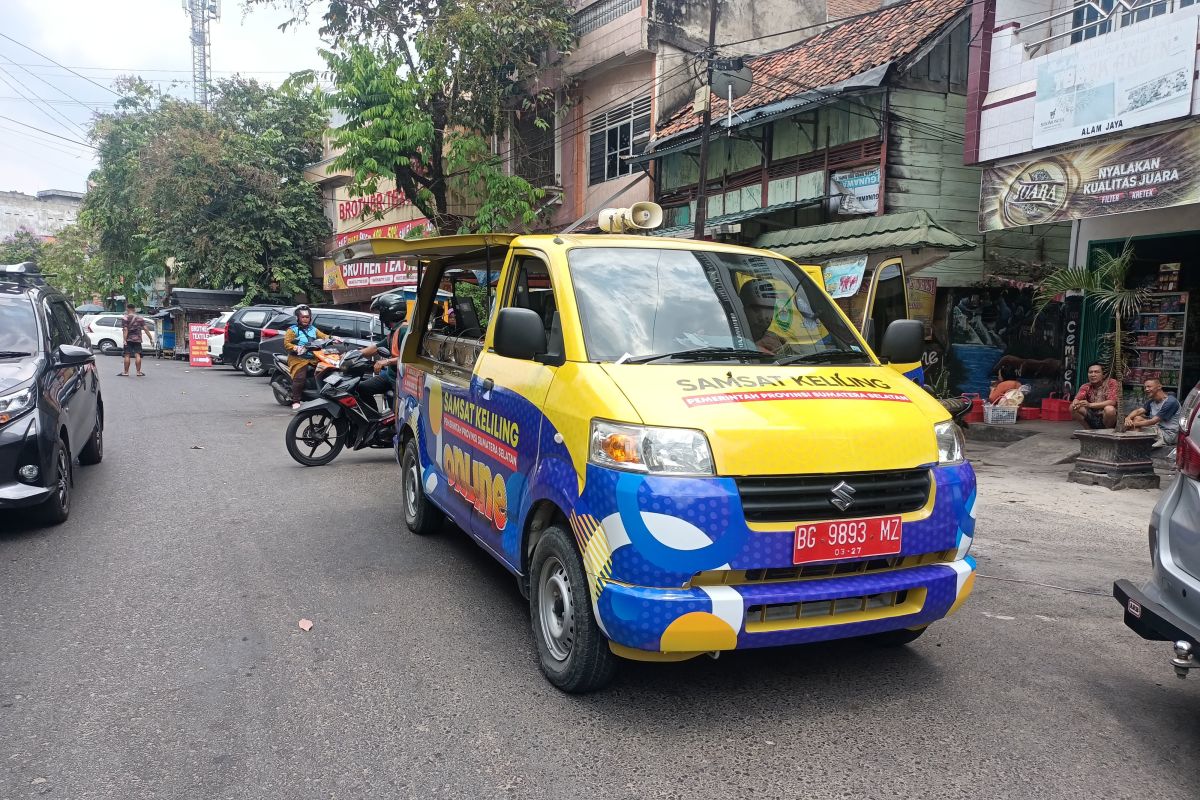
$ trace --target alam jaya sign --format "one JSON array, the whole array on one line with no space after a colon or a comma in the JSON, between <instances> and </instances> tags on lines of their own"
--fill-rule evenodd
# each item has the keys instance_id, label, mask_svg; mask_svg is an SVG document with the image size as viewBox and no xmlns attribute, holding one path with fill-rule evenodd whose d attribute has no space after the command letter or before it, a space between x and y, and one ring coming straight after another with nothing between
<instances>
[{"instance_id":1,"label":"alam jaya sign","mask_svg":"<svg viewBox=\"0 0 1200 800\"><path fill-rule=\"evenodd\" d=\"M1200 125L1152 136L1092 146L1024 162L986 168L982 179L979 230L987 231L1169 207L1200 202Z\"/></svg>"}]
</instances>

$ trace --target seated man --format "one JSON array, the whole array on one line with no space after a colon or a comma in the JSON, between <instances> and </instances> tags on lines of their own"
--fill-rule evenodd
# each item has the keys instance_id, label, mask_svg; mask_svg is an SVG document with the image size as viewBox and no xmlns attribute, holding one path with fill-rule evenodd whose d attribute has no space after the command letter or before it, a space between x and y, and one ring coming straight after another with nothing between
<instances>
[{"instance_id":1,"label":"seated man","mask_svg":"<svg viewBox=\"0 0 1200 800\"><path fill-rule=\"evenodd\" d=\"M1176 445L1179 430L1180 404L1175 397L1166 393L1160 381L1156 379L1147 379L1143 385L1147 400L1142 406L1133 410L1125 420L1126 428L1157 434L1158 439L1153 446Z\"/></svg>"},{"instance_id":2,"label":"seated man","mask_svg":"<svg viewBox=\"0 0 1200 800\"><path fill-rule=\"evenodd\" d=\"M1116 406L1120 391L1120 387L1115 379L1105 376L1105 371L1101 363L1091 363L1087 370L1088 383L1081 388L1070 406L1072 415L1076 422L1091 429L1114 428L1116 424Z\"/></svg>"}]
</instances>

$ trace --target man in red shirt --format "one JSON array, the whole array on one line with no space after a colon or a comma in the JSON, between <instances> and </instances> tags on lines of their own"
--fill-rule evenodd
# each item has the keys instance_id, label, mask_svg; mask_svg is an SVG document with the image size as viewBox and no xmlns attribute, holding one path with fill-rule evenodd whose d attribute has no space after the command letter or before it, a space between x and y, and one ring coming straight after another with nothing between
<instances>
[{"instance_id":1,"label":"man in red shirt","mask_svg":"<svg viewBox=\"0 0 1200 800\"><path fill-rule=\"evenodd\" d=\"M1076 422L1091 429L1116 428L1116 406L1120 391L1119 385L1115 379L1106 377L1104 367L1099 363L1091 363L1087 369L1088 382L1080 389L1071 405L1071 412Z\"/></svg>"}]
</instances>

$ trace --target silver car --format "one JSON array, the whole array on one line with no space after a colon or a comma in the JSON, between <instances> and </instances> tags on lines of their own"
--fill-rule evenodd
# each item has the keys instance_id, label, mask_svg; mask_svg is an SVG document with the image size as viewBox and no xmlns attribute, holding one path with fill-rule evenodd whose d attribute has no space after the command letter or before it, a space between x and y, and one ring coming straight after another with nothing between
<instances>
[{"instance_id":1,"label":"silver car","mask_svg":"<svg viewBox=\"0 0 1200 800\"><path fill-rule=\"evenodd\" d=\"M1196 426L1196 413L1200 403L1200 385L1187 395L1180 413L1180 431L1175 457L1180 474L1167 488L1153 510L1149 528L1149 544L1153 566L1153 578L1139 589L1129 580L1117 580L1113 587L1113 595L1123 606L1125 624L1147 640L1173 642L1172 664L1179 678L1185 678L1190 670L1200 666L1194 654L1200 647L1200 426Z\"/></svg>"}]
</instances>

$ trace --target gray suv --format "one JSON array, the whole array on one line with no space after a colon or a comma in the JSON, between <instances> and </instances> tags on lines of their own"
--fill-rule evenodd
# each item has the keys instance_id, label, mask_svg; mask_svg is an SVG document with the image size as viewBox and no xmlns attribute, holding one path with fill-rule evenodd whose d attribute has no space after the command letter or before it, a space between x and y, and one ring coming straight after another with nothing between
<instances>
[{"instance_id":1,"label":"gray suv","mask_svg":"<svg viewBox=\"0 0 1200 800\"><path fill-rule=\"evenodd\" d=\"M1153 510L1149 527L1149 544L1153 566L1153 579L1139 588L1127 579L1114 582L1113 595L1123 606L1125 624L1147 640L1173 642L1172 664L1179 678L1185 678L1190 670L1200 666L1194 654L1200 647L1200 427L1195 426L1197 410L1200 405L1200 385L1187 395L1180 413L1180 432L1176 450L1176 459L1179 475L1168 487Z\"/></svg>"}]
</instances>

